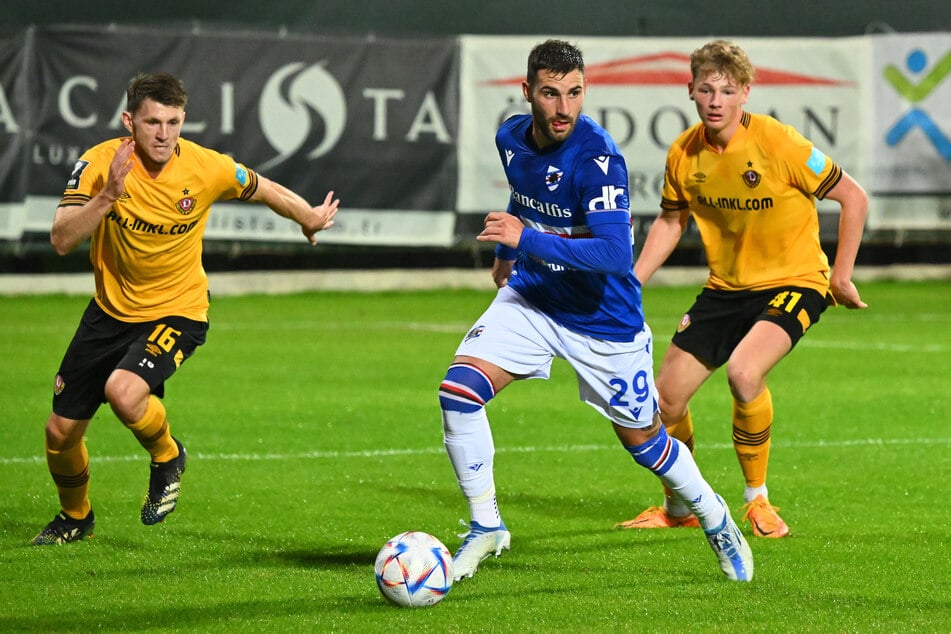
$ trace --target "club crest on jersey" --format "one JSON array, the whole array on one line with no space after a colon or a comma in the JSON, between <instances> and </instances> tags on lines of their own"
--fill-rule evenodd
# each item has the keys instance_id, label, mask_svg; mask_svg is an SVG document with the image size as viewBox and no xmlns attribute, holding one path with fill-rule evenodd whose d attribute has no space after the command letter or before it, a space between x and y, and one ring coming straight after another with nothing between
<instances>
[{"instance_id":1,"label":"club crest on jersey","mask_svg":"<svg viewBox=\"0 0 951 634\"><path fill-rule=\"evenodd\" d=\"M677 332L682 332L686 330L690 326L691 322L690 315L688 314L684 314L677 328Z\"/></svg>"},{"instance_id":2,"label":"club crest on jersey","mask_svg":"<svg viewBox=\"0 0 951 634\"><path fill-rule=\"evenodd\" d=\"M756 188L760 184L762 175L751 169L746 171L742 174L742 178L745 184L750 188Z\"/></svg>"},{"instance_id":3,"label":"club crest on jersey","mask_svg":"<svg viewBox=\"0 0 951 634\"><path fill-rule=\"evenodd\" d=\"M65 388L65 381L61 375L57 374L55 378L54 387L54 395L61 395Z\"/></svg>"},{"instance_id":4,"label":"club crest on jersey","mask_svg":"<svg viewBox=\"0 0 951 634\"><path fill-rule=\"evenodd\" d=\"M479 337L483 333L484 329L484 325L478 325L471 329L464 338L464 342L468 342Z\"/></svg>"},{"instance_id":5,"label":"club crest on jersey","mask_svg":"<svg viewBox=\"0 0 951 634\"><path fill-rule=\"evenodd\" d=\"M551 191L555 191L558 187L564 175L562 170L553 166L549 166L546 175L546 184L550 192Z\"/></svg>"},{"instance_id":6,"label":"club crest on jersey","mask_svg":"<svg viewBox=\"0 0 951 634\"><path fill-rule=\"evenodd\" d=\"M181 214L186 215L190 214L193 210L195 206L196 200L193 196L186 196L175 203L176 208Z\"/></svg>"}]
</instances>

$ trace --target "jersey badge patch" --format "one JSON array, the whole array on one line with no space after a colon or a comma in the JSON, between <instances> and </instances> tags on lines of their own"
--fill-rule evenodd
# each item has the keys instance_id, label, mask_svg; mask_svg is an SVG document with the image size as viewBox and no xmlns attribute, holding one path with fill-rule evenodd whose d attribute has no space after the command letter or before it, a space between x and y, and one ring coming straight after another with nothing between
<instances>
[{"instance_id":1,"label":"jersey badge patch","mask_svg":"<svg viewBox=\"0 0 951 634\"><path fill-rule=\"evenodd\" d=\"M236 166L235 177L237 182L243 187L247 185L249 180L248 173L246 168L239 164Z\"/></svg>"},{"instance_id":2,"label":"jersey badge patch","mask_svg":"<svg viewBox=\"0 0 951 634\"><path fill-rule=\"evenodd\" d=\"M54 387L54 395L61 395L65 388L65 381L61 375L57 374L55 378Z\"/></svg>"},{"instance_id":3,"label":"jersey badge patch","mask_svg":"<svg viewBox=\"0 0 951 634\"><path fill-rule=\"evenodd\" d=\"M809 158L806 162L806 166L817 175L820 175L824 168L826 163L826 155L815 147L813 147Z\"/></svg>"},{"instance_id":4,"label":"jersey badge patch","mask_svg":"<svg viewBox=\"0 0 951 634\"><path fill-rule=\"evenodd\" d=\"M757 187L761 181L761 175L755 171L750 169L742 173L742 178L744 182L748 187L752 189Z\"/></svg>"},{"instance_id":5,"label":"jersey badge patch","mask_svg":"<svg viewBox=\"0 0 951 634\"><path fill-rule=\"evenodd\" d=\"M686 330L691 324L691 320L689 314L684 314L677 328L677 332L682 332Z\"/></svg>"},{"instance_id":6,"label":"jersey badge patch","mask_svg":"<svg viewBox=\"0 0 951 634\"><path fill-rule=\"evenodd\" d=\"M507 149L506 148L505 153L506 166L510 165L513 158L514 158L515 154L511 149Z\"/></svg>"},{"instance_id":7,"label":"jersey badge patch","mask_svg":"<svg viewBox=\"0 0 951 634\"><path fill-rule=\"evenodd\" d=\"M66 189L78 189L81 177L85 169L89 164L89 162L84 160L78 160L75 164L68 181L67 180Z\"/></svg>"},{"instance_id":8,"label":"jersey badge patch","mask_svg":"<svg viewBox=\"0 0 951 634\"><path fill-rule=\"evenodd\" d=\"M483 333L484 329L484 325L478 325L471 329L467 334L464 339L465 343L479 337Z\"/></svg>"},{"instance_id":9,"label":"jersey badge patch","mask_svg":"<svg viewBox=\"0 0 951 634\"><path fill-rule=\"evenodd\" d=\"M186 196L175 203L176 208L181 214L186 215L190 214L194 209L196 201L194 197L190 196Z\"/></svg>"},{"instance_id":10,"label":"jersey badge patch","mask_svg":"<svg viewBox=\"0 0 951 634\"><path fill-rule=\"evenodd\" d=\"M551 191L555 191L558 187L564 175L562 170L554 166L549 165L546 176L546 184L550 192Z\"/></svg>"},{"instance_id":11,"label":"jersey badge patch","mask_svg":"<svg viewBox=\"0 0 951 634\"><path fill-rule=\"evenodd\" d=\"M598 166L605 175L607 175L609 167L610 161L610 156L600 156L593 159Z\"/></svg>"}]
</instances>

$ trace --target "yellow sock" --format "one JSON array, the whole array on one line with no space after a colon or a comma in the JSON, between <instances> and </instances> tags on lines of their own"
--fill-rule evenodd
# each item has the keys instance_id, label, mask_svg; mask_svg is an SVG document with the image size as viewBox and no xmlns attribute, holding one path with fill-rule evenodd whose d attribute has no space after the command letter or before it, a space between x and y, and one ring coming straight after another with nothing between
<instances>
[{"instance_id":1,"label":"yellow sock","mask_svg":"<svg viewBox=\"0 0 951 634\"><path fill-rule=\"evenodd\" d=\"M140 420L127 426L132 432L141 445L150 453L153 462L166 462L178 457L178 448L171 436L166 416L166 411L160 400L154 395L150 395L146 412Z\"/></svg>"},{"instance_id":2,"label":"yellow sock","mask_svg":"<svg viewBox=\"0 0 951 634\"><path fill-rule=\"evenodd\" d=\"M693 455L694 451L694 437L692 420L689 408L683 417L679 420L669 424L665 424L668 434L686 445Z\"/></svg>"},{"instance_id":3,"label":"yellow sock","mask_svg":"<svg viewBox=\"0 0 951 634\"><path fill-rule=\"evenodd\" d=\"M91 506L88 496L89 482L89 467L88 454L84 438L76 446L59 451L51 450L47 445L46 450L46 457L50 473L57 488L61 507L64 513L74 519L83 519L89 514Z\"/></svg>"},{"instance_id":4,"label":"yellow sock","mask_svg":"<svg viewBox=\"0 0 951 634\"><path fill-rule=\"evenodd\" d=\"M734 399L733 418L733 444L748 487L761 487L765 484L770 450L770 434L774 411L770 392L767 388L749 403L744 403Z\"/></svg>"}]
</instances>

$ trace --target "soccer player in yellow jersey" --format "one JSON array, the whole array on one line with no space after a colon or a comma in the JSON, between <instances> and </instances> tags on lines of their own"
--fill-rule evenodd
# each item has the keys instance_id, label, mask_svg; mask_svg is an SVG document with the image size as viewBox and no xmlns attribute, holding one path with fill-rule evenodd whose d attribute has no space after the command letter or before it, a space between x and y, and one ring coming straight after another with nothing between
<instances>
[{"instance_id":1,"label":"soccer player in yellow jersey","mask_svg":"<svg viewBox=\"0 0 951 634\"><path fill-rule=\"evenodd\" d=\"M674 250L692 214L699 230L710 270L706 285L679 324L656 378L662 419L670 434L693 448L693 426L688 405L693 394L724 363L733 399L732 439L745 480L745 519L751 523L754 536L780 538L790 531L769 500L766 481L773 407L766 376L818 319L829 303L857 309L866 307L851 279L867 212L867 194L848 174L796 130L768 116L744 112L755 70L743 50L735 44L717 39L692 53L689 98L695 102L700 121L680 135L669 149L660 212L649 231L634 271L645 284ZM628 528L653 528L698 525L685 504L667 490L663 507L652 507L621 525ZM820 244L816 199L831 199L840 204L836 257L832 271Z\"/></svg>"},{"instance_id":2,"label":"soccer player in yellow jersey","mask_svg":"<svg viewBox=\"0 0 951 634\"><path fill-rule=\"evenodd\" d=\"M89 238L96 291L62 360L55 382L52 411L46 423L45 438L47 465L58 491L61 512L31 541L38 546L78 541L93 534L94 517L89 498L89 458L83 436L94 413L104 401L151 456L149 488L141 510L141 521L148 526L162 521L175 509L186 464L185 447L171 434L162 401L165 382L205 339L207 329L208 283L201 261L202 240L212 202L233 199L263 203L276 213L298 222L305 237L314 244L318 232L332 227L339 203L329 191L321 205L312 206L297 194L217 152L180 138L188 96L181 81L169 73L143 74L130 81L122 123L131 136L109 140L86 151L75 166L53 220L51 242L58 255L68 253Z\"/></svg>"}]
</instances>

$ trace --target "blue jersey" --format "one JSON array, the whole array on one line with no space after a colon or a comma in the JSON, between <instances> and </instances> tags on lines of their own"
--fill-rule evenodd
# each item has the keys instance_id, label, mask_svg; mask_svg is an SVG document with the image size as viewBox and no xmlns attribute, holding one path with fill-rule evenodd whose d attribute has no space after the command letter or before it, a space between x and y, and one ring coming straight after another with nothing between
<instances>
[{"instance_id":1,"label":"blue jersey","mask_svg":"<svg viewBox=\"0 0 951 634\"><path fill-rule=\"evenodd\" d=\"M590 118L582 114L570 136L562 143L539 150L531 137L532 115L517 115L503 122L496 136L496 143L511 191L508 211L520 218L525 226L518 248L514 250L502 245L495 252L500 259L517 259L508 285L558 323L576 332L608 341L632 341L644 324L640 284L633 272L633 256L627 168L619 149L606 131Z\"/></svg>"}]
</instances>

